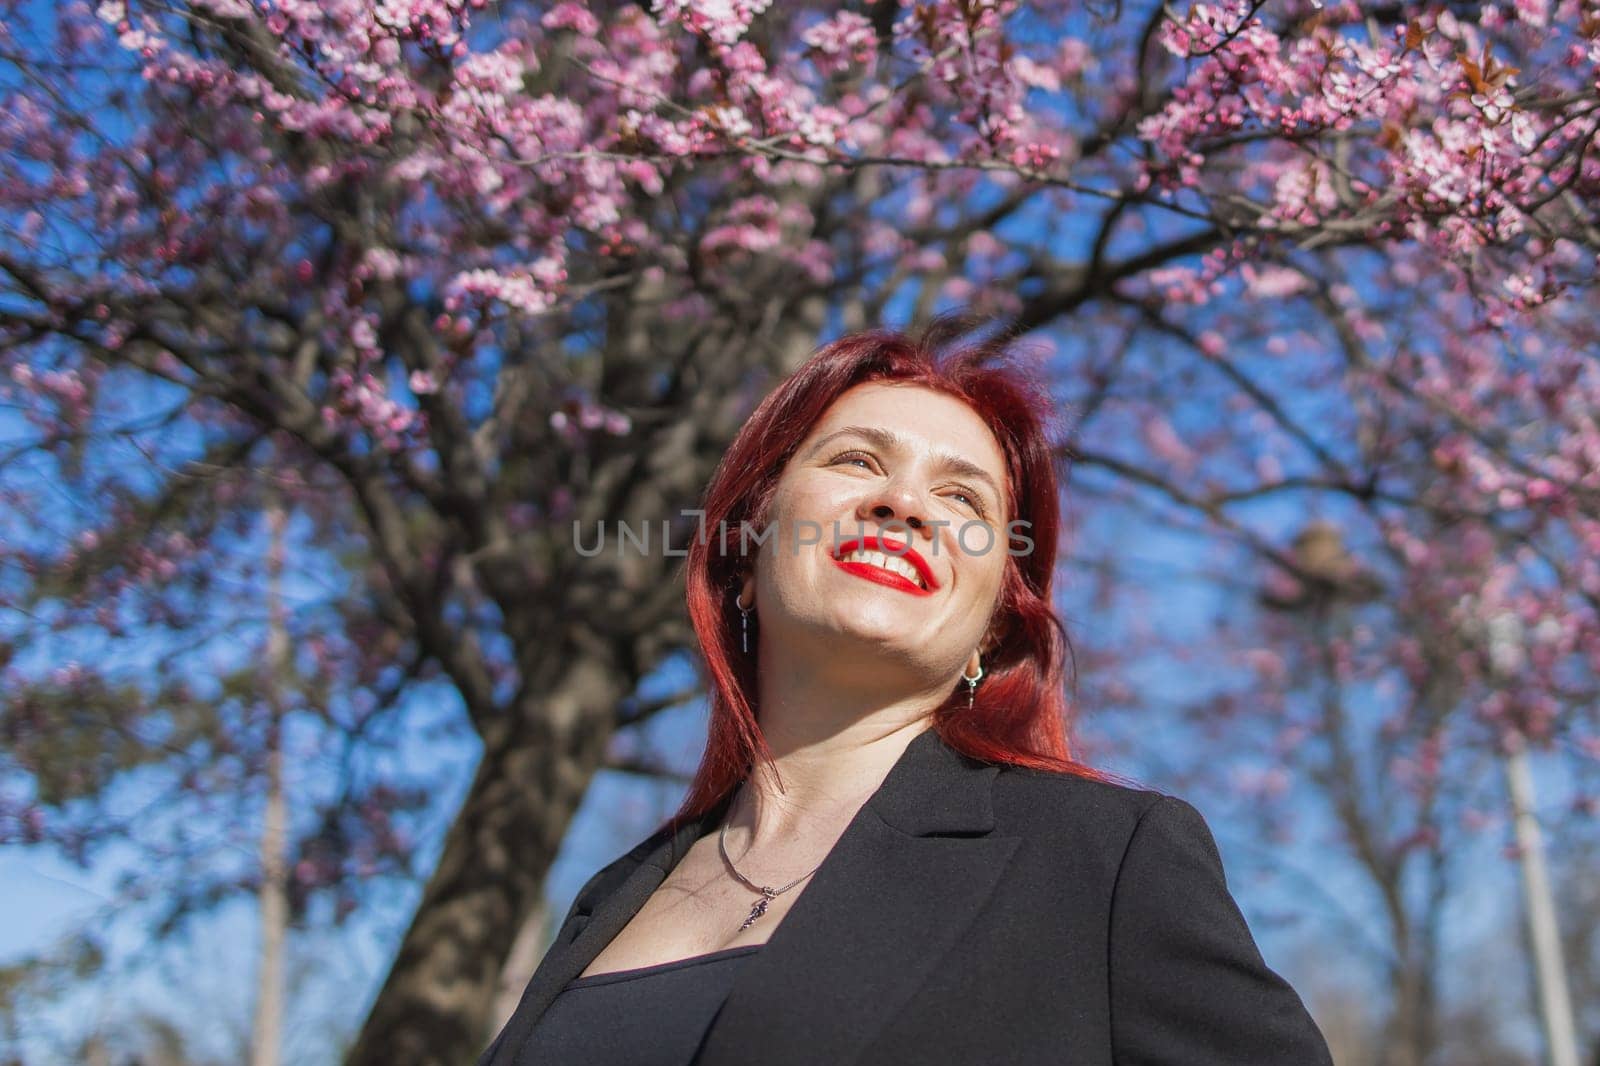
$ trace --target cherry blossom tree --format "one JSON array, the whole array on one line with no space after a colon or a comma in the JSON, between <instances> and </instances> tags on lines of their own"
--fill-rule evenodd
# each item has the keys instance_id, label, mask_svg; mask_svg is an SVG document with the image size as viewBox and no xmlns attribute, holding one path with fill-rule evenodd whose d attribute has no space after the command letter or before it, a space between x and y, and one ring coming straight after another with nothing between
<instances>
[{"instance_id":1,"label":"cherry blossom tree","mask_svg":"<svg viewBox=\"0 0 1600 1066\"><path fill-rule=\"evenodd\" d=\"M0 248L0 381L24 431L5 445L5 763L0 839L52 842L85 857L110 838L145 840L148 824L108 817L113 786L141 768L163 773L176 802L210 812L260 800L265 712L246 657L215 686L215 640L228 632L259 638L260 520L270 493L293 500L302 572L341 578L288 624L306 741L346 771L293 843L300 897L354 900L362 877L405 872L414 843L400 817L426 800L426 786L350 769L392 739L405 695L447 686L483 753L350 1061L459 1062L481 1047L499 974L584 791L621 736L693 693L646 700L639 684L660 663L692 651L674 553L575 552L571 530L620 521L685 542L699 490L753 402L829 333L966 306L1049 347L1085 498L1205 531L1306 584L1323 580L1280 544L1273 509L1316 500L1351 510L1386 560L1383 588L1451 588L1439 607L1465 635L1510 611L1534 637L1509 676L1462 645L1450 699L1475 727L1448 738L1467 746L1523 737L1592 766L1600 640L1600 454L1591 298L1600 236L1600 14L1590 2L1066 4L963 0L820 5L742 0L535 4L478 0L110 0L0 5L0 210L17 239ZM174 895L176 915L253 886L251 870L211 871ZM62 661L64 641L87 636L140 658ZM1378 641L1392 670L1416 669L1415 642ZM1404 632L1403 615L1376 600L1371 624ZM1463 580L1440 528L1475 559Z\"/></svg>"}]
</instances>

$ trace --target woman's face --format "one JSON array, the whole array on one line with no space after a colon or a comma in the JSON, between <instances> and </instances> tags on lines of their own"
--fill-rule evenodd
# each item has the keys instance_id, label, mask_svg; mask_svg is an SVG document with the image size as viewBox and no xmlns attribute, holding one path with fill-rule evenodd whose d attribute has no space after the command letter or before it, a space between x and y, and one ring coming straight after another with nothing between
<instances>
[{"instance_id":1,"label":"woman's face","mask_svg":"<svg viewBox=\"0 0 1600 1066\"><path fill-rule=\"evenodd\" d=\"M1007 560L1009 495L1002 449L981 419L964 402L920 386L872 382L843 393L799 447L780 476L765 526L772 534L757 553L755 601L762 651L796 659L787 666L825 672L834 680L881 688L920 688L952 683L980 646L997 602ZM891 544L878 559L852 557L851 543L880 535Z\"/></svg>"}]
</instances>

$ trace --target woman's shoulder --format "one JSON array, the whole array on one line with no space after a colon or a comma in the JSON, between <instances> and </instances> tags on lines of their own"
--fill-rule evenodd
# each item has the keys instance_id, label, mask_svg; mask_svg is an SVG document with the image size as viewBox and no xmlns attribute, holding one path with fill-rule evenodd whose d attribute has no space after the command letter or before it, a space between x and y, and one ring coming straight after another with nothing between
<instances>
[{"instance_id":1,"label":"woman's shoulder","mask_svg":"<svg viewBox=\"0 0 1600 1066\"><path fill-rule=\"evenodd\" d=\"M1174 823L1204 826L1204 819L1187 800L1158 789L1112 775L1089 775L1005 764L994 780L993 799L999 832L1058 836L1080 845L1091 842L1121 851L1144 825L1167 827Z\"/></svg>"},{"instance_id":2,"label":"woman's shoulder","mask_svg":"<svg viewBox=\"0 0 1600 1066\"><path fill-rule=\"evenodd\" d=\"M995 782L995 790L1045 802L1084 805L1109 812L1130 813L1135 817L1154 804L1166 799L1177 799L1168 793L1132 779L1105 771L1087 769L1082 772L1046 769L1013 764L1001 764Z\"/></svg>"}]
</instances>

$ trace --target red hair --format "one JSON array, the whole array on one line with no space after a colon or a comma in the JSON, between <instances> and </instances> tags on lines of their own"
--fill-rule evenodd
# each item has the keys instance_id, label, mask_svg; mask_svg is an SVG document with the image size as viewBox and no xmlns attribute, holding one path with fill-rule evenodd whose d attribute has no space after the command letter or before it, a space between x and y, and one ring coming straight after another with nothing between
<instances>
[{"instance_id":1,"label":"red hair","mask_svg":"<svg viewBox=\"0 0 1600 1066\"><path fill-rule=\"evenodd\" d=\"M1013 538L990 631L984 641L983 678L969 713L966 686L959 682L933 714L933 726L949 746L977 759L1104 779L1108 776L1075 760L1069 740L1067 686L1070 640L1052 605L1051 592L1060 526L1056 449L1047 436L1055 405L1043 387L1011 361L1003 338L956 344L971 331L971 320L943 315L918 337L883 329L852 333L822 347L759 404L716 467L704 494L702 536L695 537L686 555L686 605L702 650L709 700L709 728L705 751L682 806L667 823L673 828L714 808L746 777L756 758L773 760L756 721L756 664L740 650L740 618L734 599L747 568L740 522L762 531L778 481L790 458L830 408L847 390L870 381L926 387L963 401L984 421L1004 454L1011 515L1033 547Z\"/></svg>"}]
</instances>

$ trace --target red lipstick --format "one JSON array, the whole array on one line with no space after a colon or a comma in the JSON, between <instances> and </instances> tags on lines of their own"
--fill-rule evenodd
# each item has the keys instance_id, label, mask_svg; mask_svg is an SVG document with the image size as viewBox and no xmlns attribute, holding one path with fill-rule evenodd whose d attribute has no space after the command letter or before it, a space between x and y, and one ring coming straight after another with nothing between
<instances>
[{"instance_id":1,"label":"red lipstick","mask_svg":"<svg viewBox=\"0 0 1600 1066\"><path fill-rule=\"evenodd\" d=\"M840 568L866 579L919 596L929 596L939 585L925 559L906 542L872 536L841 541L832 557ZM868 563L857 561L844 562L841 557L857 550L879 551L888 556L902 558L916 570L926 587L922 587L902 575Z\"/></svg>"}]
</instances>

